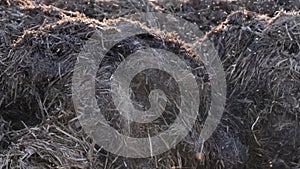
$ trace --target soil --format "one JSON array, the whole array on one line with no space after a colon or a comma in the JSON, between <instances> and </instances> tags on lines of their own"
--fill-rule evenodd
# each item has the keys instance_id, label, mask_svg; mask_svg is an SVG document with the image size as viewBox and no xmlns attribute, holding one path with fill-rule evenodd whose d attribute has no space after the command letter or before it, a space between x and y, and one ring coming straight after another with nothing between
<instances>
[{"instance_id":1,"label":"soil","mask_svg":"<svg viewBox=\"0 0 300 169\"><path fill-rule=\"evenodd\" d=\"M80 0L61 1L47 0L1 0L0 5L0 147L0 168L146 168L267 168L300 168L300 42L300 1L267 0L243 1L215 1L201 0L177 1L160 0L156 1ZM200 59L185 42L179 41L171 34L143 34L128 38L114 46L108 53L97 74L96 93L98 105L105 108L105 116L110 125L123 132L121 126L124 122L115 109L110 94L100 93L105 89L109 88L107 83L119 63L130 54L147 47L162 49L175 53L191 67L198 83L201 99L198 119L189 135L175 147L166 153L149 158L135 159L120 157L105 151L90 138L81 127L75 112L72 100L72 76L78 53L95 31L101 29L114 29L121 22L134 22L122 17L126 15L146 11L170 13L197 24L200 30L207 34L200 41L211 41L218 52L226 74L227 90L226 105L221 122L212 136L203 144L197 139L207 115L211 89L209 75ZM132 82L131 87L136 95L132 98L136 105L143 105L142 109L149 107L149 102L146 97L152 89L159 88L170 94L167 110L162 116L150 124L131 124L131 128L143 131L126 134L136 137L143 137L156 134L167 129L167 124L172 123L176 117L176 104L180 99L175 82L168 86L164 85L169 76L157 70L140 72Z\"/></svg>"}]
</instances>

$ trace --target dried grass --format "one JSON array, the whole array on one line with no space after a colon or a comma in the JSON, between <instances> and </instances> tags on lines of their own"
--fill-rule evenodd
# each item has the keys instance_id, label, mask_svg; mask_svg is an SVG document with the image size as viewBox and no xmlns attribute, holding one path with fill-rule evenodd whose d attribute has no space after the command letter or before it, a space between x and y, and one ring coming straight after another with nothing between
<instances>
[{"instance_id":1,"label":"dried grass","mask_svg":"<svg viewBox=\"0 0 300 169\"><path fill-rule=\"evenodd\" d=\"M161 4L150 3L151 7L147 8L135 3L136 8L132 8L126 1L102 2L91 2L81 1L77 3L72 2L68 6L60 1L37 1L33 3L26 1L3 1L4 5L0 5L0 85L0 168L150 168L266 168L271 166L275 168L300 168L300 135L299 131L300 97L300 44L300 12L280 12L275 16L260 10L258 11L269 16L246 11L231 12L240 9L238 2L225 2L213 5L209 9L201 10L207 3L198 3L198 9L192 1L177 9L173 7L166 9ZM201 145L195 137L201 128L205 114L200 116L191 136L167 153L147 159L131 159L119 157L107 152L93 142L83 131L76 116L71 99L71 77L78 52L95 30L113 26L116 22L125 21L121 19L100 22L105 18L116 18L135 11L152 9L160 11L172 10L177 14L197 23L202 30L210 31L203 40L211 39L217 48L227 75L228 92L226 110L219 126L211 138L201 148L193 145ZM169 35L160 36L152 35L139 35L121 42L110 51L109 58L105 64L111 68L120 61L119 54L127 54L138 50L145 46L154 46L171 51L179 55L195 69L203 65L186 46ZM199 83L207 83L205 70L198 69L193 72L198 75ZM194 15L197 10L202 11L203 18L187 18ZM100 105L110 101L105 97L98 100ZM152 134L160 130L159 121ZM138 80L145 80L144 75L140 75ZM201 109L205 112L206 108L203 102ZM215 11L213 15L208 15L211 9ZM168 115L164 120L173 120ZM112 119L111 123L117 123L117 119ZM209 87L203 92L209 94ZM91 7L100 11L90 11ZM214 20L211 16L219 16ZM140 87L135 88L144 92ZM161 84L153 79L149 80ZM107 116L112 112L107 111ZM130 133L134 135L142 133Z\"/></svg>"},{"instance_id":2,"label":"dried grass","mask_svg":"<svg viewBox=\"0 0 300 169\"><path fill-rule=\"evenodd\" d=\"M244 139L244 144L249 145L250 151L250 160L253 161L252 167L264 166L265 167L294 167L299 166L300 143L298 138L300 137L299 128L299 104L300 94L299 90L300 82L299 70L300 56L300 37L298 33L300 29L299 25L300 17L298 12L287 13L283 12L278 13L274 18L269 18L265 16L259 16L252 12L235 12L229 16L225 22L207 35L210 39L214 41L219 51L227 75L228 93L228 103L227 108L229 112L241 118L245 128L240 132L240 136Z\"/></svg>"}]
</instances>

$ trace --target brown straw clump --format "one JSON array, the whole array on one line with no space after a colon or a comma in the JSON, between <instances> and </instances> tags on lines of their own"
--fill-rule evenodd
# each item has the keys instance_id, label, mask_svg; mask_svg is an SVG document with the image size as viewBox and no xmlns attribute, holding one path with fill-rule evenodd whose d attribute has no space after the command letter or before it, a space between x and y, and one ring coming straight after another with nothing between
<instances>
[{"instance_id":1,"label":"brown straw clump","mask_svg":"<svg viewBox=\"0 0 300 169\"><path fill-rule=\"evenodd\" d=\"M123 1L119 0L104 0L100 1L96 0L68 0L67 4L66 1L62 0L35 0L34 2L38 4L52 5L53 6L70 11L76 12L77 11L81 13L86 15L87 17L94 18L100 21L104 20L105 19L114 19L138 12L142 12L149 11L151 8L146 1L133 0L127 1L128 0Z\"/></svg>"},{"instance_id":2,"label":"brown straw clump","mask_svg":"<svg viewBox=\"0 0 300 169\"><path fill-rule=\"evenodd\" d=\"M89 168L92 163L95 168L104 168L106 164L111 166L109 158L104 155L99 155L98 152L80 129L80 126L76 118L71 99L71 82L72 72L78 53L85 42L93 32L101 27L99 21L86 18L81 15L76 17L65 16L57 21L42 26L38 24L39 29L35 30L26 30L18 39L15 43L10 45L10 51L5 55L1 56L1 109L1 124L0 129L1 133L0 142L0 168L50 168L54 167L73 168ZM65 12L57 8L49 7L34 6L31 8L43 9L47 12L51 13L51 8L55 12ZM108 163L98 163L100 159Z\"/></svg>"},{"instance_id":3,"label":"brown straw clump","mask_svg":"<svg viewBox=\"0 0 300 169\"><path fill-rule=\"evenodd\" d=\"M223 61L224 68L227 73L228 97L227 111L243 120L244 127L239 132L241 138L244 144L249 145L250 151L250 158L249 167L271 167L297 167L299 163L300 146L299 117L300 111L299 107L300 95L299 87L300 85L300 75L299 71L300 67L300 28L299 24L300 20L300 15L296 12L286 13L282 12L272 18L261 16L251 12L235 12L229 16L224 23L209 33L208 36L215 44L219 51L220 56Z\"/></svg>"},{"instance_id":4,"label":"brown straw clump","mask_svg":"<svg viewBox=\"0 0 300 169\"><path fill-rule=\"evenodd\" d=\"M259 13L260 14L265 14L269 16L274 16L277 12L282 10L287 11L295 11L300 9L300 2L296 0L279 0L275 1L265 0L254 0L250 1L246 0L232 0L228 1L220 0L158 0L156 1L149 1L149 5L152 6L155 10L162 11L166 13L170 13L182 17L191 22L197 23L200 29L205 32L209 31L214 27L218 25L222 22L226 20L227 16L236 11L241 10L247 10Z\"/></svg>"},{"instance_id":5,"label":"brown straw clump","mask_svg":"<svg viewBox=\"0 0 300 169\"><path fill-rule=\"evenodd\" d=\"M0 15L1 19L0 24L1 22L0 29L1 29L0 34L1 35L0 42L0 51L4 53L4 52L9 50L10 45L14 43L18 38L20 36L24 33L25 30L37 30L48 24L55 22L63 18L68 17L82 17L85 15L79 13L68 11L51 6L39 5L35 5L30 1L20 0L12 1L7 5L0 6Z\"/></svg>"},{"instance_id":6,"label":"brown straw clump","mask_svg":"<svg viewBox=\"0 0 300 169\"><path fill-rule=\"evenodd\" d=\"M178 166L183 166L204 168L209 167L223 167L237 166L242 158L240 153L230 154L230 147L238 146L243 153L246 149L239 141L234 133L230 133L226 127L220 127L208 143L204 145L200 158L196 155L199 150L194 150L193 146L198 140L186 138L190 143L182 142L175 148L168 152L157 157L137 160L118 157L107 152L97 146L85 135L78 122L71 100L71 83L72 73L77 55L87 39L92 35L95 30L105 27L114 27L119 22L133 22L125 19L108 21L104 23L84 17L63 16L63 18L43 26L36 30L26 30L12 46L9 54L1 60L2 66L1 84L3 100L1 106L1 116L11 123L6 125L3 139L1 143L5 143L5 147L1 152L2 167L19 168L37 167L41 168L52 167L69 167L86 168L101 167L114 168L124 166L135 167L142 166L148 168L167 166L171 167ZM105 68L113 68L120 58L120 54L127 55L149 46L168 50L180 56L189 65L193 68L193 72L197 76L199 85L207 85L203 93L204 100L208 99L208 83L205 70L200 69L203 65L194 54L190 52L182 43L174 39L169 34L157 35L146 34L131 37L121 42L111 49L105 62ZM171 122L175 114L167 114L145 128L150 128L153 134L166 129L160 125L165 125L165 121ZM163 80L158 81L154 78L149 80L159 87L164 87ZM98 101L100 106L105 105L109 109L106 98L99 97ZM205 103L201 105L205 107L200 107L201 117L206 117L206 110ZM203 118L199 120L193 132L199 132ZM145 87L149 89L154 87L150 85L134 89L141 92L150 92L143 91ZM145 74L138 75L136 81L145 80ZM135 136L143 136L145 131L134 133L129 133ZM118 120L113 118L110 123L118 125ZM147 74L165 75L154 71ZM227 147L224 151L220 151L225 143ZM106 115L111 116L111 111L107 110ZM142 127L138 125L132 125L133 128ZM171 105L169 111L174 110ZM99 73L99 78L104 74ZM170 87L176 89L176 85Z\"/></svg>"},{"instance_id":7,"label":"brown straw clump","mask_svg":"<svg viewBox=\"0 0 300 169\"><path fill-rule=\"evenodd\" d=\"M240 1L229 1L216 3L205 1L191 1L184 3L180 2L178 8L169 3L164 6L155 2L149 3L147 7L135 2L131 4L126 1L82 1L65 4L64 1L39 0L32 2L21 0L1 1L0 10L0 73L0 168L106 168L110 169L121 168L204 168L300 168L300 132L299 127L300 103L300 13L293 12L275 12L280 9L293 10L298 8L290 5L291 1L286 2L276 1L277 6L269 12L265 9L268 5L253 9L253 10L269 16L246 11L232 12L241 9L252 9L248 2ZM84 132L75 113L72 98L72 76L78 53L95 31L108 28L114 30L121 23L130 23L148 30L154 30L134 21L122 18L109 21L104 18L117 18L126 14L148 10L171 12L198 24L201 30L209 32L203 40L211 40L218 51L227 76L227 105L220 124L210 139L203 143L197 139L208 113L211 89L208 74L200 56L196 55L185 42L177 40L174 34L167 32L143 34L127 38L110 49L98 70L96 85L96 96L99 106L105 110L103 113L109 124L122 133L124 125L131 128L130 132L125 134L135 137L146 137L168 129L168 125L173 122L178 112L175 105L180 101L177 83L165 73L157 70L149 70L139 73L130 84L134 95L131 102L143 110L149 108L149 101L147 97L152 89L160 88L167 93L170 100L164 113L154 122L143 125L136 123L126 124L125 120L119 115L109 93L105 92L109 88L111 75L121 61L130 54L149 47L167 50L177 55L191 67L198 83L201 96L199 115L193 129L185 139L169 151L151 158L135 159L120 157L106 151ZM165 81L171 82L166 86Z\"/></svg>"}]
</instances>

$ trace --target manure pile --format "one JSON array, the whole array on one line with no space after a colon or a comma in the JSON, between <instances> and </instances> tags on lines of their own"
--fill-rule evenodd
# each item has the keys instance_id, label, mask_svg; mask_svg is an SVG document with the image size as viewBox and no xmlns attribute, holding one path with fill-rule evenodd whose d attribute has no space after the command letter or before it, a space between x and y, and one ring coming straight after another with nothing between
<instances>
[{"instance_id":1,"label":"manure pile","mask_svg":"<svg viewBox=\"0 0 300 169\"><path fill-rule=\"evenodd\" d=\"M252 4L248 1L215 1L203 0L175 1L161 0L155 1L87 0L71 1L37 0L1 0L0 6L0 168L98 168L113 169L140 168L147 169L158 168L164 169L257 168L300 168L300 8L300 3L296 0L282 1L255 0ZM108 152L87 135L80 124L72 101L72 78L78 55L83 47L96 31L110 29L116 31L119 23L129 23L146 30L155 29L124 17L129 14L147 11L170 13L197 24L200 30L206 33L199 41L211 41L219 55L226 75L227 91L225 110L219 125L210 138L204 143L197 139L208 113L211 96L210 76L201 60L188 44L175 38L172 33L152 33L136 35L119 42L110 49L99 67L96 77L96 87L95 92L98 105L104 110L103 114L111 126L122 134L126 120L118 112L108 91L112 74L119 64L129 55L148 47L170 51L178 56L191 68L199 87L200 99L199 115L195 124L188 136L175 147L164 153L153 157L136 159L122 157ZM138 123L130 123L131 130L127 135L134 137L146 137L155 135L167 129L169 125L175 121L178 110L176 106L180 99L176 82L166 74L156 70L147 70L137 74L130 85L134 94L133 101L135 105L141 105L144 110L151 106L147 97L151 90L158 88L166 92L170 101L166 106L166 111L157 119L145 125Z\"/></svg>"}]
</instances>

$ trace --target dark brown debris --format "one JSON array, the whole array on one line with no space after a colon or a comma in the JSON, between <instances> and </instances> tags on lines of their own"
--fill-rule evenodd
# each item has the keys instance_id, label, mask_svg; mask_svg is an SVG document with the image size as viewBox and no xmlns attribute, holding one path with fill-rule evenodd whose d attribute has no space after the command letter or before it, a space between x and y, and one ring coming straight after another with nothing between
<instances>
[{"instance_id":1,"label":"dark brown debris","mask_svg":"<svg viewBox=\"0 0 300 169\"><path fill-rule=\"evenodd\" d=\"M260 1L251 2L247 1L160 1L106 1L78 0L65 1L39 0L34 1L20 0L1 0L0 5L0 168L104 168L111 169L142 168L146 169L159 168L195 168L199 169L218 168L300 168L300 30L299 1ZM210 94L209 76L204 68L200 58L183 42L178 40L170 34L157 35L148 33L128 38L111 48L97 74L98 81L96 91L99 106L107 106L106 117L116 129L122 120L114 109L109 96L101 93L102 86L107 87L107 80L103 73L111 73L122 60L121 55L125 56L149 46L155 48L168 50L176 54L192 67L198 83L204 86L201 90L203 99L198 120L189 136L174 148L163 154L151 158L133 159L119 157L106 151L89 138L81 127L72 102L71 82L73 70L78 54L83 46L96 30L108 28L113 29L121 22L132 23L132 21L121 17L127 14L146 11L157 11L174 14L197 24L201 30L207 33L201 40L211 40L218 52L226 72L227 88L227 99L225 111L220 124L210 139L204 143L203 148L198 147L202 144L197 139L208 110L207 105L210 101ZM132 83L132 89L138 91L134 101L147 107L148 102L144 95L148 95L150 90L158 86L164 90L177 89L175 84L166 87L162 84L168 76L156 70L140 73ZM174 120L175 114L165 114L147 127L135 124L129 127L149 129L153 135L166 129L165 121L170 123ZM174 92L169 96L175 103L178 99L178 93ZM145 136L149 130L130 134L134 136ZM168 108L171 112L176 104L170 103ZM160 80L147 77L161 75ZM147 80L152 83L140 86ZM138 93L144 93L140 97Z\"/></svg>"}]
</instances>

